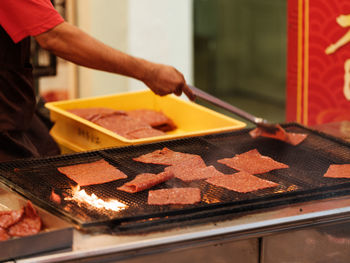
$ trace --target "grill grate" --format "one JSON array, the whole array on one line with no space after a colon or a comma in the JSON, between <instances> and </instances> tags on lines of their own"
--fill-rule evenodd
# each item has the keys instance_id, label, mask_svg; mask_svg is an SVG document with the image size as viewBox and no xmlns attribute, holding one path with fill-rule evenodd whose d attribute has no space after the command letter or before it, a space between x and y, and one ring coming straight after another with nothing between
<instances>
[{"instance_id":1,"label":"grill grate","mask_svg":"<svg viewBox=\"0 0 350 263\"><path fill-rule=\"evenodd\" d=\"M19 160L0 164L0 180L44 208L62 216L83 228L107 224L123 228L127 222L136 227L154 224L158 222L186 220L190 217L194 219L257 209L286 203L297 202L331 196L337 194L349 194L343 189L348 189L350 185L350 180L325 178L323 176L330 164L350 163L350 144L346 142L294 123L282 125L287 131L307 133L308 137L301 145L294 146L275 140L263 138L252 139L249 135L249 129L233 132L214 134L205 136L188 138L127 147L106 149L48 158ZM211 185L203 181L194 182L187 184L175 178L151 189L156 189L176 187L200 187L202 195L202 202L194 205L151 206L147 204L148 191L132 194L115 190L119 186L132 179L139 173L158 173L164 170L165 166L135 162L132 158L166 147L176 151L200 155L207 165L213 165L220 171L224 173L232 173L236 171L216 161L256 148L261 154L269 156L278 161L289 165L290 169L281 169L257 176L277 183L281 186L248 193L239 193ZM93 193L103 199L116 199L128 205L126 209L118 212L114 212L94 208L88 205L80 205L74 201L64 201L60 204L52 203L49 198L53 189L62 196L71 196L72 191L71 187L76 184L58 171L57 167L95 161L102 158L128 175L128 179L124 179L99 185L87 186L82 188L89 194Z\"/></svg>"}]
</instances>

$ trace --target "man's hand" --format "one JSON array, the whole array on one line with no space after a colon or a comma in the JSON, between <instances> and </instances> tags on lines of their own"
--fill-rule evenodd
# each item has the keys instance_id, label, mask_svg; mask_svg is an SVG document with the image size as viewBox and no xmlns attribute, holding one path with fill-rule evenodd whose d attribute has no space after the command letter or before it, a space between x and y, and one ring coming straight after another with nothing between
<instances>
[{"instance_id":1,"label":"man's hand","mask_svg":"<svg viewBox=\"0 0 350 263\"><path fill-rule=\"evenodd\" d=\"M173 93L179 97L184 92L188 98L193 101L195 98L195 96L191 89L187 85L184 76L177 70L173 67L167 65L159 64L152 63L152 65L150 65L149 72L142 81L156 94L162 96Z\"/></svg>"}]
</instances>

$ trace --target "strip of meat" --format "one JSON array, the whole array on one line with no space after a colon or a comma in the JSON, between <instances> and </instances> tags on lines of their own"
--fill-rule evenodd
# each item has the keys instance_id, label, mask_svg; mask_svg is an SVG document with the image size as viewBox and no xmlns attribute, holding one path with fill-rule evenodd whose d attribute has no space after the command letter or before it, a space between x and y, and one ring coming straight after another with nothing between
<instances>
[{"instance_id":1,"label":"strip of meat","mask_svg":"<svg viewBox=\"0 0 350 263\"><path fill-rule=\"evenodd\" d=\"M109 108L100 107L96 107L94 108L87 108L73 109L67 110L67 111L76 115L87 120L92 121L97 120L104 117L112 115L126 115L126 112L118 110L111 109Z\"/></svg>"},{"instance_id":2,"label":"strip of meat","mask_svg":"<svg viewBox=\"0 0 350 263\"><path fill-rule=\"evenodd\" d=\"M134 139L130 136L128 136L128 133L138 130L151 128L151 126L146 123L143 122L136 119L134 119L128 116L120 115L111 115L92 121L96 124L100 126L118 134L124 137L130 139Z\"/></svg>"},{"instance_id":3,"label":"strip of meat","mask_svg":"<svg viewBox=\"0 0 350 263\"><path fill-rule=\"evenodd\" d=\"M179 204L183 205L188 204L193 204L197 203L201 201L201 196L200 189L196 188L173 188L171 189L163 189L151 191L149 191L148 200L148 204L151 205L162 205Z\"/></svg>"},{"instance_id":4,"label":"strip of meat","mask_svg":"<svg viewBox=\"0 0 350 263\"><path fill-rule=\"evenodd\" d=\"M181 164L185 162L192 163L193 165L198 164L198 165L205 164L201 157L198 155L191 154L178 152L173 151L165 147L161 150L157 150L153 152L134 158L132 159L139 162L156 164L167 165L174 165Z\"/></svg>"},{"instance_id":5,"label":"strip of meat","mask_svg":"<svg viewBox=\"0 0 350 263\"><path fill-rule=\"evenodd\" d=\"M0 227L5 228L7 228L16 223L20 220L23 215L24 211L23 207L22 209L16 210L4 211L0 211Z\"/></svg>"},{"instance_id":6,"label":"strip of meat","mask_svg":"<svg viewBox=\"0 0 350 263\"><path fill-rule=\"evenodd\" d=\"M141 109L137 110L134 110L126 112L129 116L149 124L151 127L164 131L170 131L176 129L176 126L173 121L169 118L162 112L149 109Z\"/></svg>"},{"instance_id":7,"label":"strip of meat","mask_svg":"<svg viewBox=\"0 0 350 263\"><path fill-rule=\"evenodd\" d=\"M8 234L11 236L16 236L21 237L36 234L40 232L42 225L41 219L40 218L30 201L28 201L27 204L24 209L24 215L20 221L8 228Z\"/></svg>"},{"instance_id":8,"label":"strip of meat","mask_svg":"<svg viewBox=\"0 0 350 263\"><path fill-rule=\"evenodd\" d=\"M88 108L74 109L66 110L76 115L92 122L117 134L129 139L137 139L165 135L165 131L175 130L176 126L166 115L161 112L145 109L129 111L128 112L101 107L96 107L94 108Z\"/></svg>"},{"instance_id":9,"label":"strip of meat","mask_svg":"<svg viewBox=\"0 0 350 263\"><path fill-rule=\"evenodd\" d=\"M97 184L101 184L121 179L127 178L127 176L121 171L104 160L102 158L101 160L89 163L80 164L62 167L58 167L58 171L65 175L69 178L74 181L80 186L84 186Z\"/></svg>"},{"instance_id":10,"label":"strip of meat","mask_svg":"<svg viewBox=\"0 0 350 263\"><path fill-rule=\"evenodd\" d=\"M146 173L145 173L137 175L132 181L126 183L117 189L123 191L130 193L134 193L142 191L150 188L156 185L166 181L174 177L174 173L167 171L158 174Z\"/></svg>"},{"instance_id":11,"label":"strip of meat","mask_svg":"<svg viewBox=\"0 0 350 263\"><path fill-rule=\"evenodd\" d=\"M0 227L0 241L4 241L9 239L10 237L7 232L5 228Z\"/></svg>"},{"instance_id":12,"label":"strip of meat","mask_svg":"<svg viewBox=\"0 0 350 263\"><path fill-rule=\"evenodd\" d=\"M186 178L186 179L191 181L196 180L206 179L217 176L222 175L222 173L217 170L214 166L211 165L209 166L202 168L195 169L191 175Z\"/></svg>"},{"instance_id":13,"label":"strip of meat","mask_svg":"<svg viewBox=\"0 0 350 263\"><path fill-rule=\"evenodd\" d=\"M278 186L278 184L273 182L261 179L246 172L238 172L238 173L227 175L221 175L209 178L205 181L214 185L238 192L245 193L267 188Z\"/></svg>"},{"instance_id":14,"label":"strip of meat","mask_svg":"<svg viewBox=\"0 0 350 263\"><path fill-rule=\"evenodd\" d=\"M334 164L330 165L327 171L324 175L324 177L337 178L350 178L350 164Z\"/></svg>"},{"instance_id":15,"label":"strip of meat","mask_svg":"<svg viewBox=\"0 0 350 263\"><path fill-rule=\"evenodd\" d=\"M61 203L61 199L60 195L56 194L54 190L52 189L51 193L50 198L51 201L57 204L60 204Z\"/></svg>"},{"instance_id":16,"label":"strip of meat","mask_svg":"<svg viewBox=\"0 0 350 263\"><path fill-rule=\"evenodd\" d=\"M179 162L178 159L183 159L183 154L181 153L175 152L165 147L161 150L155 150L154 152L148 153L138 157L132 159L139 162L157 164L165 165L169 165L176 164L176 162Z\"/></svg>"},{"instance_id":17,"label":"strip of meat","mask_svg":"<svg viewBox=\"0 0 350 263\"><path fill-rule=\"evenodd\" d=\"M170 166L165 168L165 171L170 171L174 173L175 177L185 182L190 182L192 181L206 179L214 176L221 175L222 173L216 170L214 166L207 166L199 164L199 165L195 166L195 167L183 165L176 165Z\"/></svg>"},{"instance_id":18,"label":"strip of meat","mask_svg":"<svg viewBox=\"0 0 350 263\"><path fill-rule=\"evenodd\" d=\"M206 165L202 158L198 155L178 152L173 151L165 147L161 150L157 150L151 153L146 154L133 159L133 160L145 163L159 164L166 165L171 165L164 170L174 173L175 177L176 177L186 182L199 179L203 176L194 171L200 168L205 168ZM212 169L215 167L210 168L208 169ZM213 170L210 171L213 172Z\"/></svg>"},{"instance_id":19,"label":"strip of meat","mask_svg":"<svg viewBox=\"0 0 350 263\"><path fill-rule=\"evenodd\" d=\"M296 133L286 132L280 125L276 125L278 129L275 133L270 133L259 127L258 127L253 130L249 132L252 138L256 138L260 136L280 140L286 142L295 146L299 144L306 139L307 135L308 134Z\"/></svg>"},{"instance_id":20,"label":"strip of meat","mask_svg":"<svg viewBox=\"0 0 350 263\"><path fill-rule=\"evenodd\" d=\"M297 133L292 133L291 132L287 133L288 136L286 142L295 146L299 144L304 141L307 137L307 134Z\"/></svg>"},{"instance_id":21,"label":"strip of meat","mask_svg":"<svg viewBox=\"0 0 350 263\"><path fill-rule=\"evenodd\" d=\"M148 127L150 128L144 128L127 133L126 137L133 139L149 138L150 137L163 136L167 134L162 131Z\"/></svg>"},{"instance_id":22,"label":"strip of meat","mask_svg":"<svg viewBox=\"0 0 350 263\"><path fill-rule=\"evenodd\" d=\"M264 156L259 153L257 149L254 149L247 152L240 154L236 155L231 158L225 158L217 161L239 171L245 171L251 174L259 174L268 172L276 169L289 168L289 166L285 164L278 162L267 156Z\"/></svg>"}]
</instances>

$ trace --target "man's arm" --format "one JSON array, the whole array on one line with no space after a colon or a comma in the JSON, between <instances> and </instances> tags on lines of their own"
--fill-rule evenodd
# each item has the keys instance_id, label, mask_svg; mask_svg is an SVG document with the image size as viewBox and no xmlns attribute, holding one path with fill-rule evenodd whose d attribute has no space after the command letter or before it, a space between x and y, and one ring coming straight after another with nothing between
<instances>
[{"instance_id":1,"label":"man's arm","mask_svg":"<svg viewBox=\"0 0 350 263\"><path fill-rule=\"evenodd\" d=\"M144 82L153 92L161 96L173 93L180 96L183 91L192 101L194 98L194 94L188 87L182 74L174 68L170 66L155 63L139 58L131 56L115 49L101 42L87 34L78 28L65 22L63 22L52 29L34 37L41 47L64 59L79 65L108 72L119 74L137 79Z\"/></svg>"}]
</instances>

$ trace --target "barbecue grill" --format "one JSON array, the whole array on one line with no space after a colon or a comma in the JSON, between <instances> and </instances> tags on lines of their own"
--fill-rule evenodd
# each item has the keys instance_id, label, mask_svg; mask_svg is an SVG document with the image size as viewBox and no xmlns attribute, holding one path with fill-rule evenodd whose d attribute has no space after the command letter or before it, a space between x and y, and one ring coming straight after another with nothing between
<instances>
[{"instance_id":1,"label":"barbecue grill","mask_svg":"<svg viewBox=\"0 0 350 263\"><path fill-rule=\"evenodd\" d=\"M120 148L110 148L94 151L42 159L21 160L0 164L1 180L8 185L45 209L73 223L78 227L88 231L99 227L113 232L138 231L161 229L188 224L202 223L231 218L247 212L283 205L350 194L350 179L323 178L330 164L341 164L350 163L350 150L349 143L294 123L290 123L283 126L288 132L305 133L309 136L303 143L297 146L293 146L284 142L263 137L252 139L249 134L249 129L232 132L215 134ZM252 149L256 149L262 154L270 157L277 161L288 164L290 168L277 170L256 176L278 183L278 187L270 188L248 193L239 193L211 185L203 181L199 181L188 184L174 178L151 189L179 187L197 187L201 189L202 201L194 205L177 205L155 206L146 204L148 191L130 194L115 189L141 173L158 173L164 170L165 166L161 165L140 163L132 159L136 157L165 147L175 151L200 155L207 165L214 165L219 171L228 174L236 171L216 161L220 159L234 156ZM95 161L102 158L128 175L128 179L124 179L108 183L83 187L87 194L94 194L99 198L105 200L113 199L125 204L126 208L116 211L92 207L89 203L78 202L69 198L63 199L73 195L75 183L57 171L58 167ZM63 197L60 204L55 203L50 200L50 194L53 190Z\"/></svg>"},{"instance_id":2,"label":"barbecue grill","mask_svg":"<svg viewBox=\"0 0 350 263\"><path fill-rule=\"evenodd\" d=\"M94 262L98 261L127 263L164 261L171 262L213 262L217 260L230 263L233 257L239 262L283 262L286 250L292 255L289 262L334 262L334 252L338 251L336 262L347 262L350 256L349 250L346 244L350 239L350 233L344 230L350 227L350 200L348 179L323 178L323 175L330 164L350 163L350 143L294 123L282 125L287 131L306 133L309 137L301 144L295 147L280 141L261 137L253 140L249 135L249 129L120 148L111 148L94 151L41 159L21 160L0 164L0 178L2 182L31 200L35 204L71 222L83 231L75 231L72 251L39 256L21 260L17 262ZM207 165L213 165L219 170L225 173L233 173L232 169L218 163L218 159L235 155L256 148L262 154L289 165L289 169L277 170L257 176L279 183L279 187L242 194L226 190L201 182L196 182L185 186L193 186L201 188L202 202L195 205L150 206L146 204L147 191L131 195L114 189L141 172L159 173L165 166L134 162L131 158L167 147L175 151L198 154L203 158ZM71 197L76 184L57 172L57 167L94 161L102 158L106 160L129 176L127 180L108 183L103 185L82 187L88 194L94 194L103 199L114 198L126 205L124 209L113 211L95 208L86 203L68 199L59 204L52 202L49 197L52 190L63 196ZM174 179L153 188L167 188L185 185Z\"/></svg>"}]
</instances>

